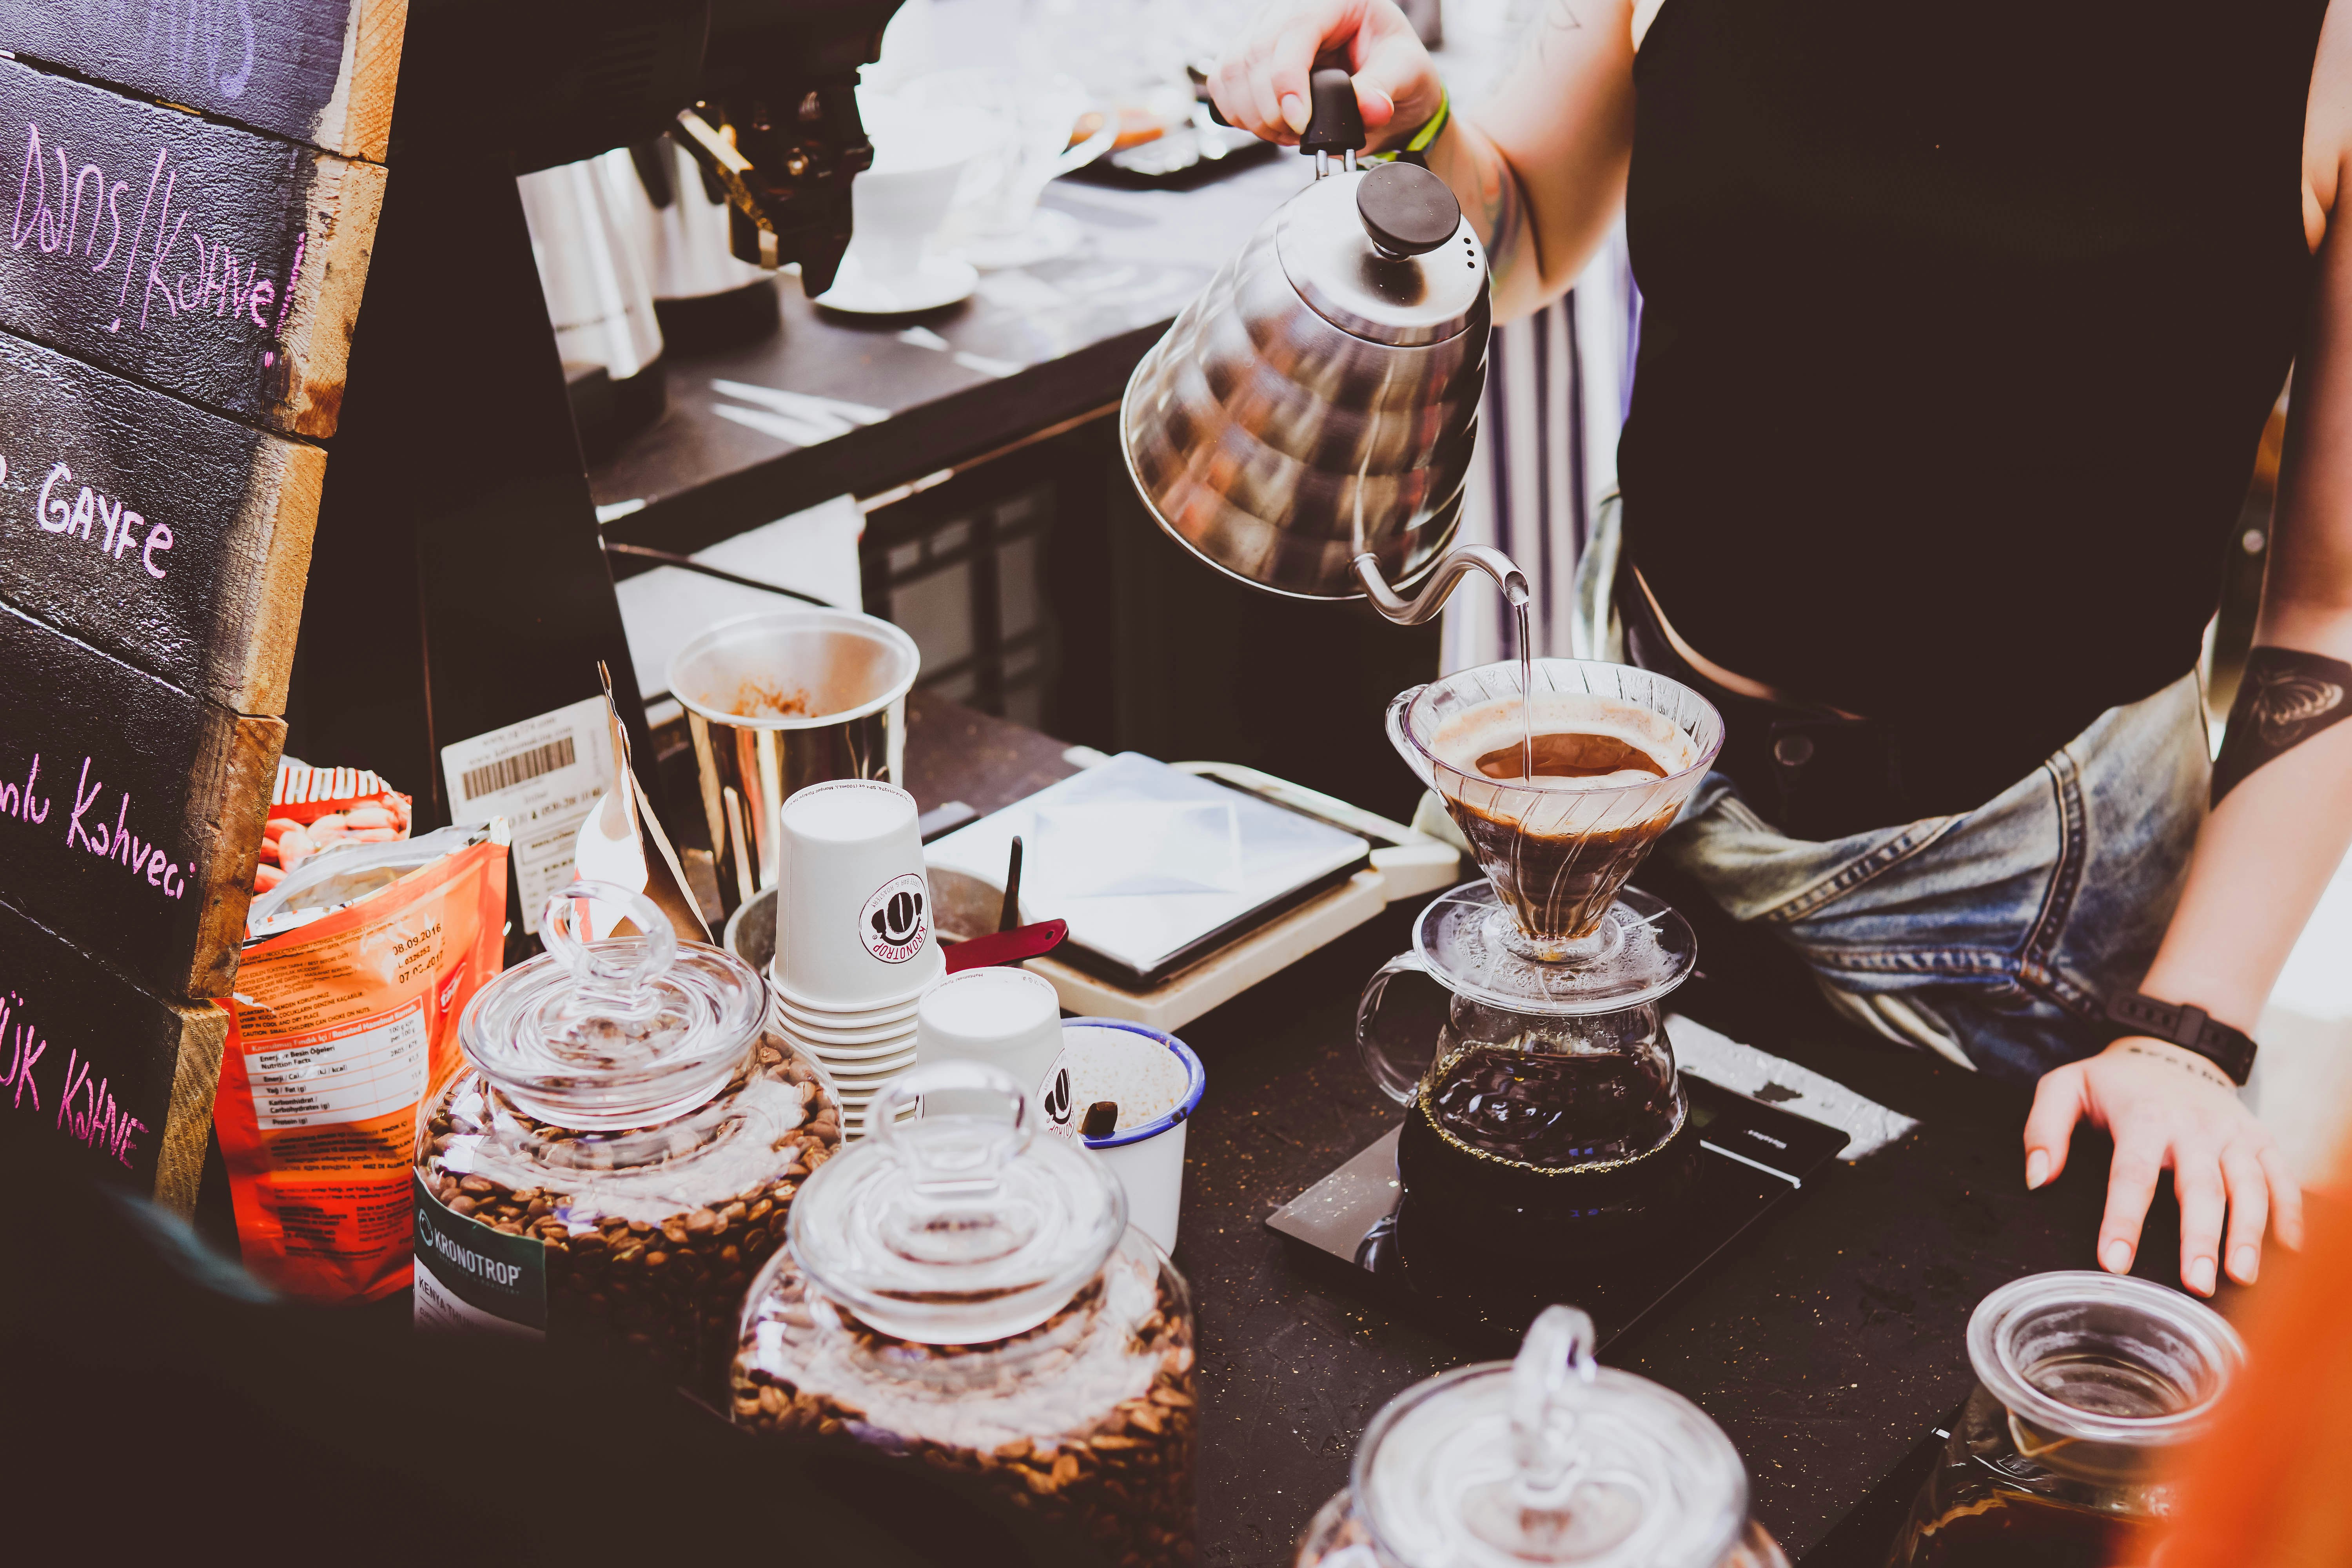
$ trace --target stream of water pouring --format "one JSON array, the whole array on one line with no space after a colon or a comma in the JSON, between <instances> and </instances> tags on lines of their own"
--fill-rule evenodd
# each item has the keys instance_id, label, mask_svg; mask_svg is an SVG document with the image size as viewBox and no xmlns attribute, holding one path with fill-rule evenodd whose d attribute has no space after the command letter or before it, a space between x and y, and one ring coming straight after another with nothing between
<instances>
[{"instance_id":1,"label":"stream of water pouring","mask_svg":"<svg viewBox=\"0 0 2352 1568\"><path fill-rule=\"evenodd\" d=\"M1532 784L1535 778L1533 750L1532 655L1528 598L1521 595L1513 599L1516 620L1516 634L1522 697L1523 739L1521 777Z\"/></svg>"}]
</instances>

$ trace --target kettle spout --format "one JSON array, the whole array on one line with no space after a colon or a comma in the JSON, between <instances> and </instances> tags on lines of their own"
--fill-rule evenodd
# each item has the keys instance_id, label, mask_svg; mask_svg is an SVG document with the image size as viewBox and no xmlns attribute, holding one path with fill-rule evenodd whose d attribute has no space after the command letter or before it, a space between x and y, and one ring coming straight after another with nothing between
<instances>
[{"instance_id":1,"label":"kettle spout","mask_svg":"<svg viewBox=\"0 0 2352 1568\"><path fill-rule=\"evenodd\" d=\"M1506 554L1492 546L1475 544L1456 547L1443 558L1427 584L1410 600L1392 590L1382 576L1377 557L1369 551L1355 556L1352 563L1355 575L1375 608L1388 620L1402 626L1419 625L1435 616L1462 578L1475 570L1490 576L1513 606L1527 605L1532 595L1527 577Z\"/></svg>"}]
</instances>

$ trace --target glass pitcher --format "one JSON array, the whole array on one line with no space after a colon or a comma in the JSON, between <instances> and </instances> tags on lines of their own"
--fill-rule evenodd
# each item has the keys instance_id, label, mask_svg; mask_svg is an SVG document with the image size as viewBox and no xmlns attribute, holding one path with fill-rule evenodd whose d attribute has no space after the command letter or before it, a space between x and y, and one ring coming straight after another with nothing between
<instances>
[{"instance_id":1,"label":"glass pitcher","mask_svg":"<svg viewBox=\"0 0 2352 1568\"><path fill-rule=\"evenodd\" d=\"M2154 1475L2163 1455L2202 1432L2245 1357L2242 1340L2210 1307L2151 1281L2090 1271L2061 1271L2020 1279L1987 1296L1971 1317L1967 1343L1979 1382L1935 1471L1916 1499L1889 1568L2090 1568L2147 1561L2172 1505L2171 1488Z\"/></svg>"},{"instance_id":2,"label":"glass pitcher","mask_svg":"<svg viewBox=\"0 0 2352 1568\"><path fill-rule=\"evenodd\" d=\"M1351 1464L1349 1484L1318 1513L1299 1542L1296 1568L1788 1568L1770 1535L1748 1518L1748 1476L1729 1439L1695 1405L1653 1382L1595 1363L1591 1320L1579 1310L1552 1305L1536 1318L1515 1361L1470 1365L1415 1385L1391 1401L1371 1422Z\"/></svg>"},{"instance_id":3,"label":"glass pitcher","mask_svg":"<svg viewBox=\"0 0 2352 1568\"><path fill-rule=\"evenodd\" d=\"M1356 1039L1374 1082L1408 1110L1397 1152L1404 1199L1398 1224L1406 1256L1470 1250L1499 1258L1608 1252L1636 1244L1696 1179L1699 1150L1660 1003L1689 973L1696 950L1688 924L1661 900L1632 889L1617 899L1635 933L1619 951L1614 984L1599 991L1575 985L1548 990L1558 966L1529 963L1495 935L1501 909L1494 886L1481 880L1435 899L1415 923L1412 947L1373 975L1360 1001ZM1433 983L1442 1010L1402 1004L1393 983L1404 976Z\"/></svg>"}]
</instances>

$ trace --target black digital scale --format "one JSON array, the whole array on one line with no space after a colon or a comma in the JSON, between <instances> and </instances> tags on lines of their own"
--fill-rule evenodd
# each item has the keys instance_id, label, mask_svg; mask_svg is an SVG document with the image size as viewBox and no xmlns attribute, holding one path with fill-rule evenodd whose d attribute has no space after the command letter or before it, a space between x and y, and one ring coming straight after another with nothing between
<instances>
[{"instance_id":1,"label":"black digital scale","mask_svg":"<svg viewBox=\"0 0 2352 1568\"><path fill-rule=\"evenodd\" d=\"M1555 1300L1566 1300L1591 1315L1602 1348L1670 1299L1727 1247L1823 1175L1848 1139L1845 1132L1685 1074L1683 1079L1703 1155L1697 1184L1684 1201L1658 1217L1655 1245L1553 1268L1540 1283L1497 1274L1474 1277L1457 1268L1420 1273L1410 1268L1399 1244L1397 1220L1402 1194L1395 1165L1399 1130L1390 1131L1267 1218L1268 1226L1295 1243L1297 1254L1371 1285L1381 1294L1434 1320L1439 1326L1509 1353L1538 1310Z\"/></svg>"}]
</instances>

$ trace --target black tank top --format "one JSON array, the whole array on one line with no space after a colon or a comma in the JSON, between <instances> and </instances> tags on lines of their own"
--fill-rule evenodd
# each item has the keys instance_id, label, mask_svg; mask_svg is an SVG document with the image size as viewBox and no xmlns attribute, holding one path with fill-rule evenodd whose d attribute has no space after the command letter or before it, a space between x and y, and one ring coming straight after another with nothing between
<instances>
[{"instance_id":1,"label":"black tank top","mask_svg":"<svg viewBox=\"0 0 2352 1568\"><path fill-rule=\"evenodd\" d=\"M1906 731L1906 771L1959 784L1970 802L2024 774L2108 707L2148 696L2195 665L2263 426L2290 367L2314 270L2301 216L2302 130L2324 0L1668 0L1641 46L1628 218L1633 266L1644 300L1633 399L1620 453L1627 550L1683 639L1727 669Z\"/></svg>"}]
</instances>

